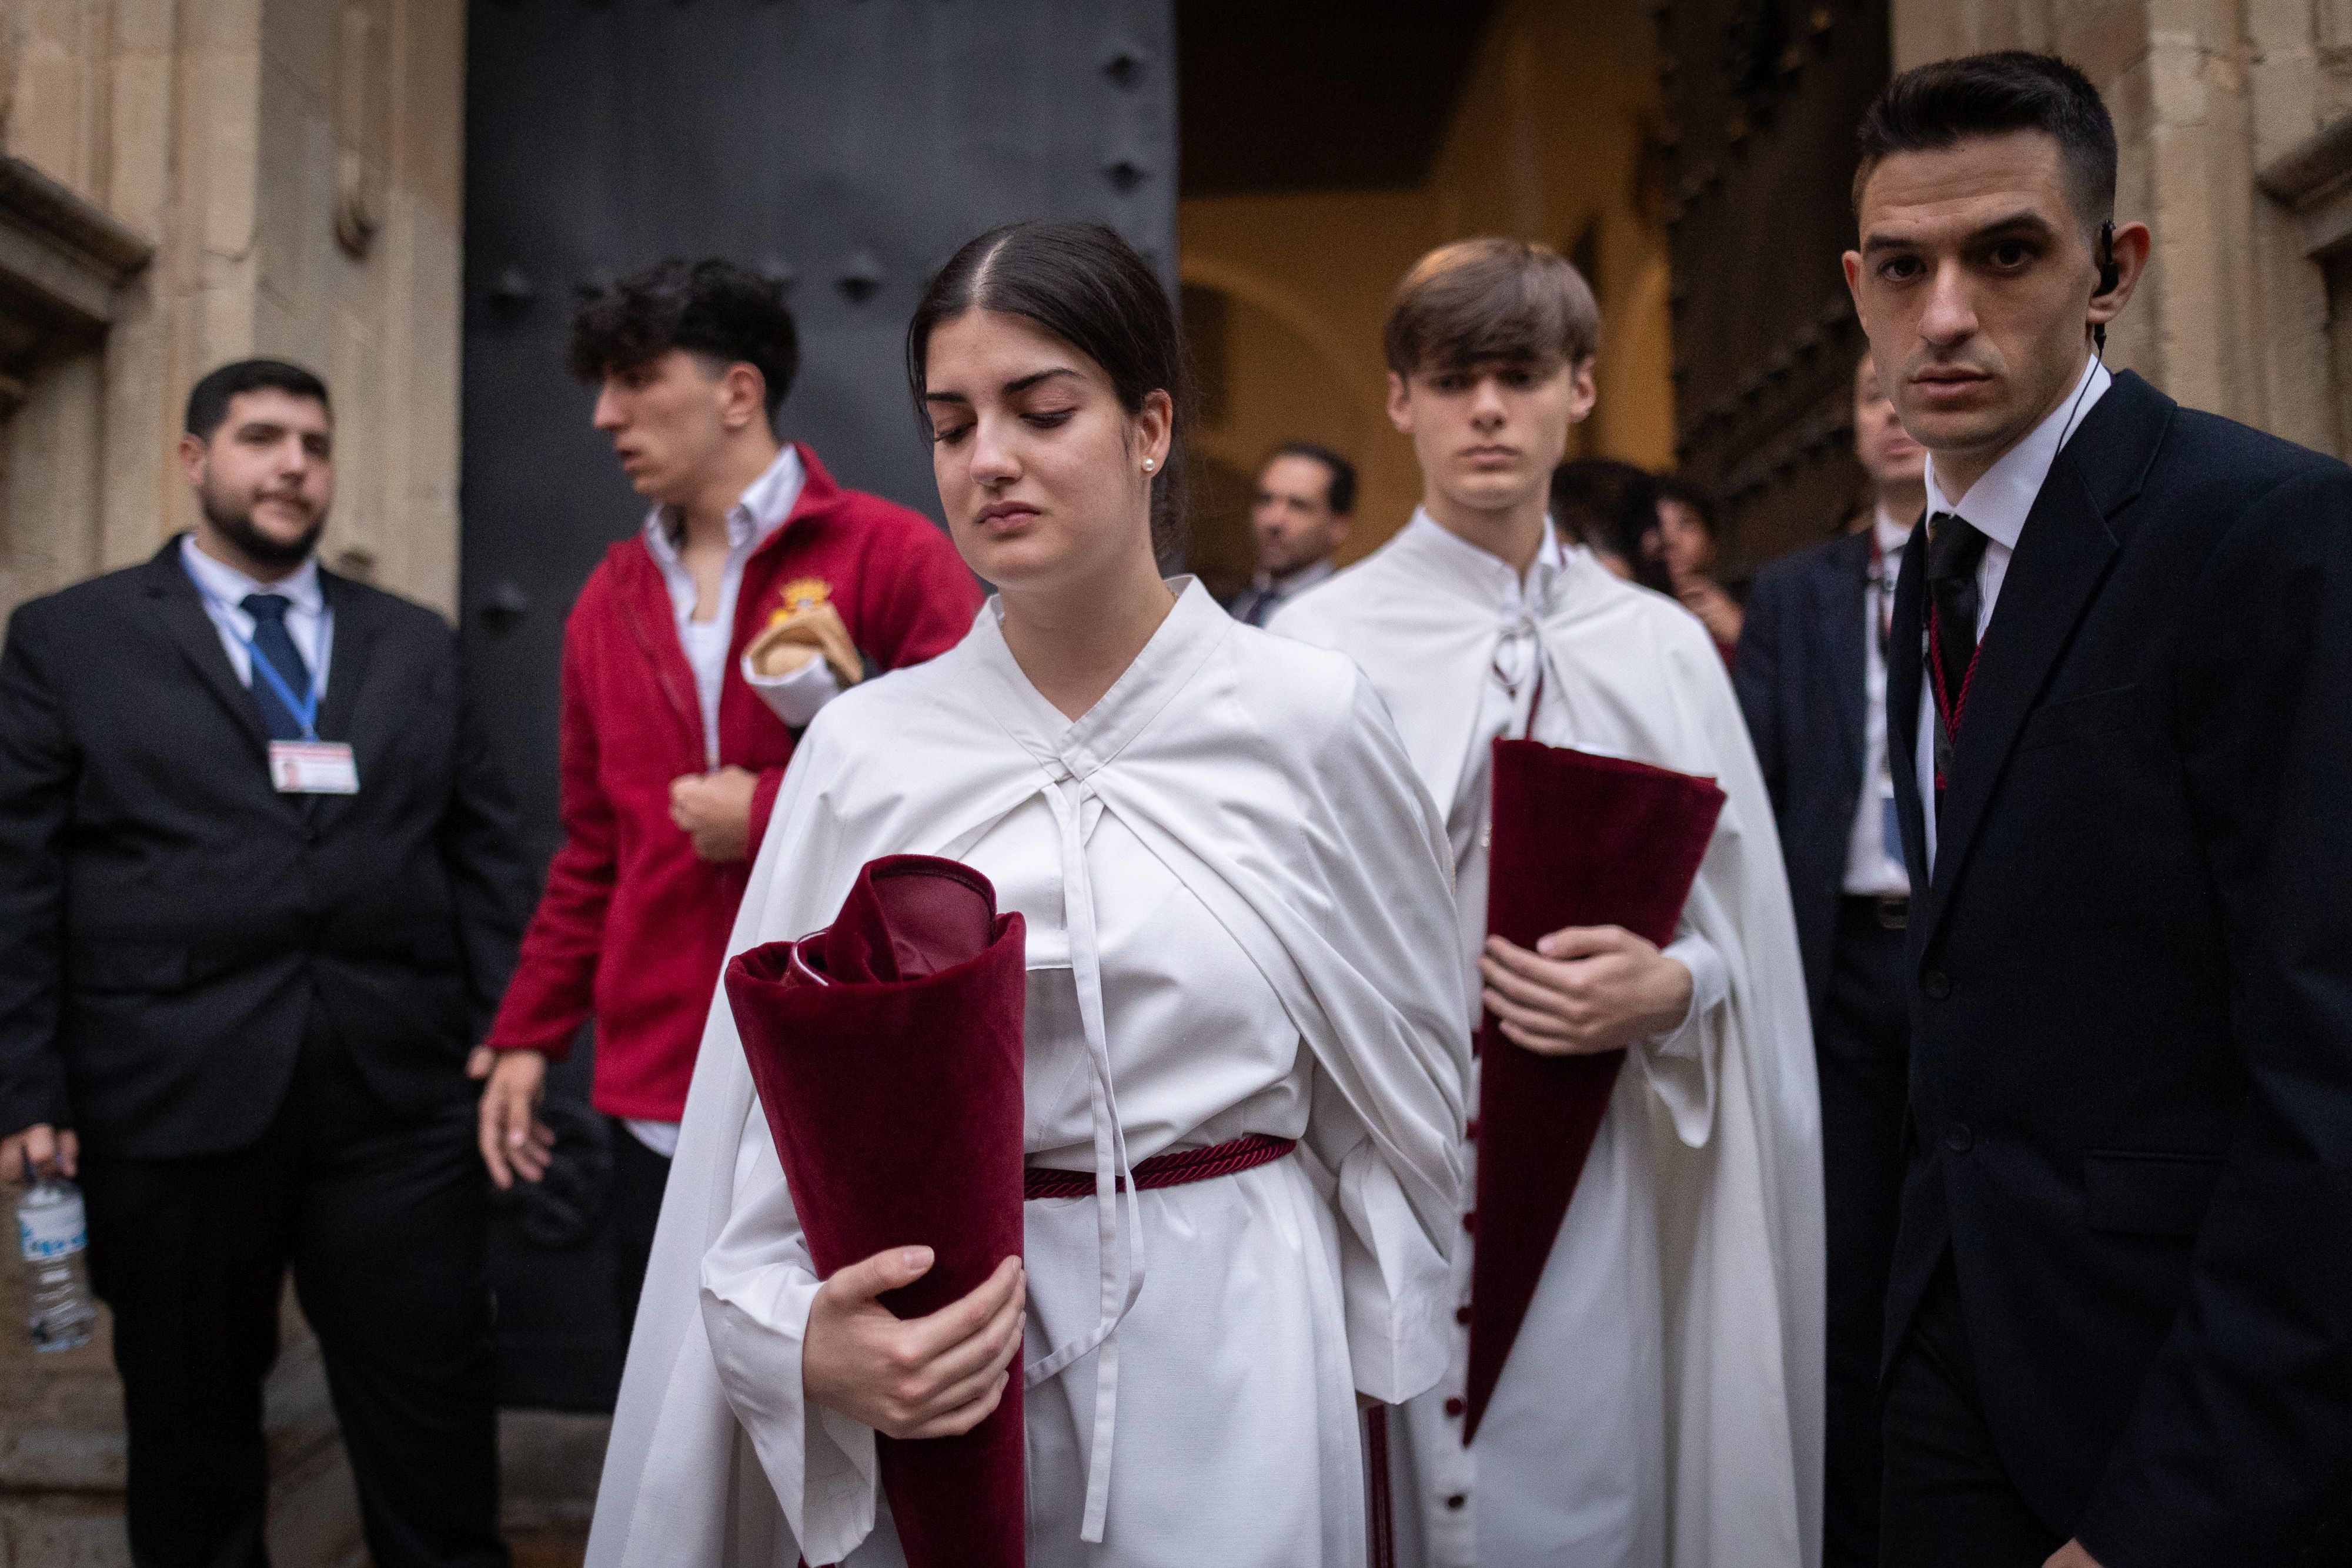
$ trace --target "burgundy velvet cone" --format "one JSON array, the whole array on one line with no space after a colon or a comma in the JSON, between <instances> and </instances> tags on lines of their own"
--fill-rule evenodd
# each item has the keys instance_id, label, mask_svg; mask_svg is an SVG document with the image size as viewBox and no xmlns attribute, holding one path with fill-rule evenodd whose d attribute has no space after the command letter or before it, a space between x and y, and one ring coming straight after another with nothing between
<instances>
[{"instance_id":1,"label":"burgundy velvet cone","mask_svg":"<svg viewBox=\"0 0 2352 1568\"><path fill-rule=\"evenodd\" d=\"M1487 930L1526 948L1563 927L1617 925L1662 946L1670 942L1726 797L1711 779L1524 740L1495 742ZM1472 1441L1518 1331L1610 1101L1624 1052L1557 1057L1534 1053L1508 1040L1491 1012L1483 1019L1471 1322L1464 1442Z\"/></svg>"},{"instance_id":2,"label":"burgundy velvet cone","mask_svg":"<svg viewBox=\"0 0 2352 1568\"><path fill-rule=\"evenodd\" d=\"M833 925L796 943L770 944L739 955L726 969L725 988L814 1262L821 1277L889 1248L918 1243L935 1249L935 1265L921 1280L880 1298L899 1317L925 1315L965 1295L1023 1248L1024 925L1018 913L997 915L992 885L970 867L925 856L890 856L865 866ZM877 1441L881 1479L910 1568L1020 1568L1024 1557L1022 1386L1016 1367L997 1410L960 1437Z\"/></svg>"}]
</instances>

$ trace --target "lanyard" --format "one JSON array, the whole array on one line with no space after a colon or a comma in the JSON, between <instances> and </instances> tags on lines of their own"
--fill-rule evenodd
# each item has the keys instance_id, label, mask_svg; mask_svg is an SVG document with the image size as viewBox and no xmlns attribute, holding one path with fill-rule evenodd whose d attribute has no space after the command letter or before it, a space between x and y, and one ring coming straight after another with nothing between
<instances>
[{"instance_id":1,"label":"lanyard","mask_svg":"<svg viewBox=\"0 0 2352 1568\"><path fill-rule=\"evenodd\" d=\"M237 630L234 619L222 622L247 652L254 674L266 680L274 693L300 725L305 741L317 742L316 721L324 694L323 660L320 668L312 672L310 690L299 696L285 677L257 647L252 637ZM206 603L226 613L230 607L199 581L195 584Z\"/></svg>"},{"instance_id":2,"label":"lanyard","mask_svg":"<svg viewBox=\"0 0 2352 1568\"><path fill-rule=\"evenodd\" d=\"M299 724L305 741L318 741L316 721L324 689L315 675L310 692L298 696L280 673L250 638L240 635L240 641L247 650L255 672L266 679L273 691Z\"/></svg>"},{"instance_id":3,"label":"lanyard","mask_svg":"<svg viewBox=\"0 0 2352 1568\"><path fill-rule=\"evenodd\" d=\"M1875 596L1875 613L1874 617L1877 648L1881 660L1885 660L1891 638L1894 585L1874 519L1871 525L1869 562L1866 582Z\"/></svg>"}]
</instances>

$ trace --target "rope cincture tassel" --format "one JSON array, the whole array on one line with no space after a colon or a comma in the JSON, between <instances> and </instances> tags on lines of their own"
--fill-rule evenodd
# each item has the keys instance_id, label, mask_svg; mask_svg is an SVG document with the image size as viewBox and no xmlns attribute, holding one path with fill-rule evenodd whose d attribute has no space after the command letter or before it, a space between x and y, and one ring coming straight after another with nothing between
<instances>
[{"instance_id":1,"label":"rope cincture tassel","mask_svg":"<svg viewBox=\"0 0 2352 1568\"><path fill-rule=\"evenodd\" d=\"M1108 1045L1098 942L1091 883L1084 858L1083 806L1090 792L1064 769L1050 781L1045 793L1061 831L1064 895L1073 970L1092 1073L1092 1110L1101 1290L1099 1320L1094 1327L1024 1368L1024 1387L1033 1387L1056 1375L1081 1356L1099 1347L1094 1424L1081 1541L1097 1545L1104 1540L1112 1459L1118 1368L1116 1331L1139 1297L1145 1276L1139 1199L1117 1110ZM1127 1265L1123 1291L1117 1260L1123 1255Z\"/></svg>"}]
</instances>

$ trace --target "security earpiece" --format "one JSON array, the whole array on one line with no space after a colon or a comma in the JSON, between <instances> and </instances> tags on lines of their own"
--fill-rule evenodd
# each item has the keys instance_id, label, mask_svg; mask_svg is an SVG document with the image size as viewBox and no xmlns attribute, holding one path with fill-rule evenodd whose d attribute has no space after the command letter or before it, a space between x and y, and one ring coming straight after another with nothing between
<instances>
[{"instance_id":1,"label":"security earpiece","mask_svg":"<svg viewBox=\"0 0 2352 1568\"><path fill-rule=\"evenodd\" d=\"M2093 297L2094 300L2114 292L2120 283L2120 269L2114 254L2114 223L2110 220L2102 223L2099 236L2099 261L2100 268L2097 286ZM2103 322L2094 324L2092 333L2096 350L2102 361L2106 336L2105 327Z\"/></svg>"}]
</instances>

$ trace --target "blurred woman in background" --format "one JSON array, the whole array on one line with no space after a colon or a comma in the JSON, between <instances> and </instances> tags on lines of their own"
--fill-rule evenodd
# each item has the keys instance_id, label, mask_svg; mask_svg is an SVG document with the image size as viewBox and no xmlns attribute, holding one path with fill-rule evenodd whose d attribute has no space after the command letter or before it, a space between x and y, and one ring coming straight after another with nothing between
<instances>
[{"instance_id":1,"label":"blurred woman in background","mask_svg":"<svg viewBox=\"0 0 2352 1568\"><path fill-rule=\"evenodd\" d=\"M1722 520L1720 504L1708 489L1679 476L1665 476L1657 480L1656 524L1643 540L1643 552L1662 564L1672 593L1704 623L1729 664L1740 634L1743 616L1740 603L1717 576Z\"/></svg>"}]
</instances>

